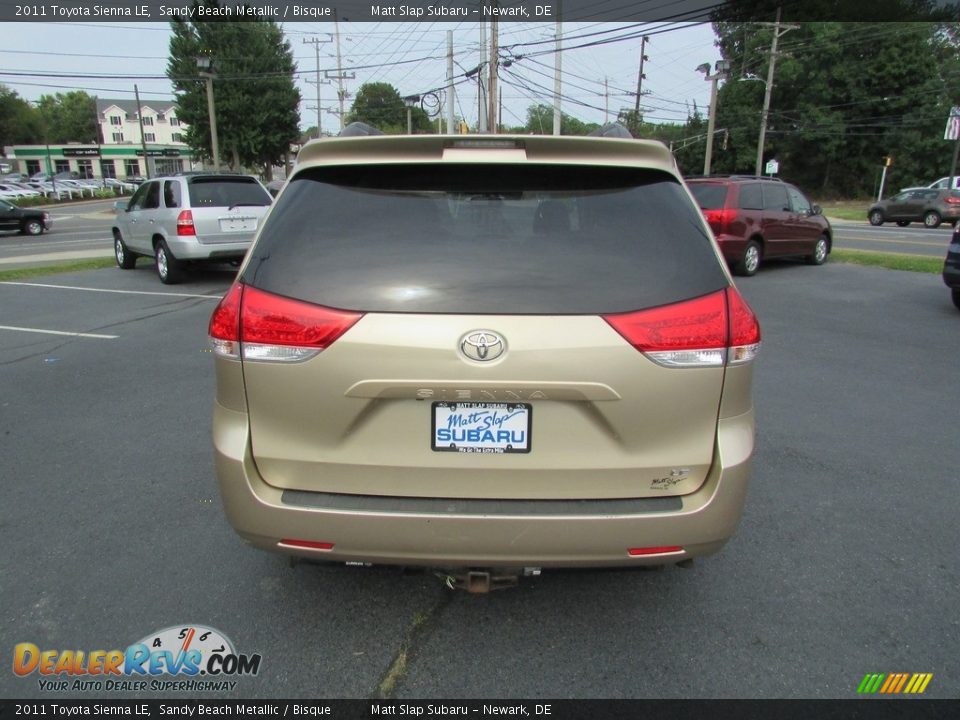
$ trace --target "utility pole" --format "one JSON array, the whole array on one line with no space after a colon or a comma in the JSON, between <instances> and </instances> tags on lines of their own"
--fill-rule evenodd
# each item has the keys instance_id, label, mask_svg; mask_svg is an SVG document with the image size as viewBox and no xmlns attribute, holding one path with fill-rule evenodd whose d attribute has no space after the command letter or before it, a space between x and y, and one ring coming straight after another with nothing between
<instances>
[{"instance_id":1,"label":"utility pole","mask_svg":"<svg viewBox=\"0 0 960 720\"><path fill-rule=\"evenodd\" d=\"M94 178L98 173L101 179L101 184L105 187L103 176L103 166L102 145L101 134L100 113L98 107L98 99L95 95L93 99L95 120L95 141L97 145L98 167L94 169Z\"/></svg>"},{"instance_id":2,"label":"utility pole","mask_svg":"<svg viewBox=\"0 0 960 720\"><path fill-rule=\"evenodd\" d=\"M494 134L498 134L497 117L497 102L498 56L498 22L495 15L492 15L490 23L491 33L489 80L487 89L488 95L488 130ZM492 7L496 8L498 4L498 0L492 0Z\"/></svg>"},{"instance_id":3,"label":"utility pole","mask_svg":"<svg viewBox=\"0 0 960 720\"><path fill-rule=\"evenodd\" d=\"M329 39L323 40L316 37L302 40L303 44L313 44L315 48L316 62L316 80L315 85L316 89L317 133L317 138L321 137L322 123L322 119L321 84L329 84L329 80L321 80L320 69L320 45L324 43L332 42L332 37L327 34Z\"/></svg>"},{"instance_id":4,"label":"utility pole","mask_svg":"<svg viewBox=\"0 0 960 720\"><path fill-rule=\"evenodd\" d=\"M215 173L220 171L220 162L213 85L214 73L213 58L206 52L196 58L199 74L206 82L206 90L208 109L208 115L211 134L211 147Z\"/></svg>"},{"instance_id":5,"label":"utility pole","mask_svg":"<svg viewBox=\"0 0 960 720\"><path fill-rule=\"evenodd\" d=\"M561 100L562 66L562 21L561 16L562 6L560 1L558 1L558 11L555 29L555 66L554 89L553 132L554 137L561 134L561 110L560 106Z\"/></svg>"},{"instance_id":6,"label":"utility pole","mask_svg":"<svg viewBox=\"0 0 960 720\"><path fill-rule=\"evenodd\" d=\"M605 93L604 91L605 105L605 124L609 122L609 90L608 79L605 75L604 81Z\"/></svg>"},{"instance_id":7,"label":"utility pole","mask_svg":"<svg viewBox=\"0 0 960 720\"><path fill-rule=\"evenodd\" d=\"M487 55L487 34L486 21L482 19L480 23L481 35L480 64L478 66L477 78L478 84L478 132L483 133L487 131L487 114L484 110L485 106L484 91L482 79L482 73L480 69Z\"/></svg>"},{"instance_id":8,"label":"utility pole","mask_svg":"<svg viewBox=\"0 0 960 720\"><path fill-rule=\"evenodd\" d=\"M798 25L791 25L781 26L780 20L782 8L778 7L774 28L763 106L755 169L755 175L760 175L761 173L766 131L774 76L775 65L777 54L777 44L780 36L793 29L798 29Z\"/></svg>"},{"instance_id":9,"label":"utility pole","mask_svg":"<svg viewBox=\"0 0 960 720\"><path fill-rule=\"evenodd\" d=\"M448 82L447 93L447 121L448 133L452 129L454 121L455 99L455 89L453 83L453 70L454 66L453 53L453 32L448 30L447 33L447 44L448 48L447 61L447 78Z\"/></svg>"},{"instance_id":10,"label":"utility pole","mask_svg":"<svg viewBox=\"0 0 960 720\"><path fill-rule=\"evenodd\" d=\"M335 30L336 49L337 65L337 72L335 76L328 72L324 75L329 79L336 79L338 83L339 116L340 122L340 129L343 130L345 113L344 104L345 99L348 95L343 84L343 79L355 79L355 72L344 73L342 69L342 64L340 44L340 37L337 11L335 7L333 11Z\"/></svg>"},{"instance_id":11,"label":"utility pole","mask_svg":"<svg viewBox=\"0 0 960 720\"><path fill-rule=\"evenodd\" d=\"M640 60L637 84L637 89L634 108L639 124L640 101L642 90L642 82L645 77L643 70L644 62L650 58L645 53L645 47L650 38L647 35L642 37Z\"/></svg>"},{"instance_id":12,"label":"utility pole","mask_svg":"<svg viewBox=\"0 0 960 720\"><path fill-rule=\"evenodd\" d=\"M54 195L59 200L59 195L57 191L54 167L51 157L51 151L49 141L49 128L46 116L41 112L42 104L38 101L29 101L37 106L43 126L44 141L46 149L46 174L51 182Z\"/></svg>"},{"instance_id":13,"label":"utility pole","mask_svg":"<svg viewBox=\"0 0 960 720\"><path fill-rule=\"evenodd\" d=\"M137 107L137 112L140 134L142 151L143 151L146 170L146 175L147 179L151 179L150 162L145 139L141 104L137 85L135 83L135 96Z\"/></svg>"}]
</instances>

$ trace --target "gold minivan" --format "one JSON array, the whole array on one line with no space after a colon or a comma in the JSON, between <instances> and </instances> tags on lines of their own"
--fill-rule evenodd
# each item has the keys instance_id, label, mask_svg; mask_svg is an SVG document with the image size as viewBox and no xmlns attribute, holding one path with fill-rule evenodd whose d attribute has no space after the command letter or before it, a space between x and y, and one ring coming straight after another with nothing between
<instances>
[{"instance_id":1,"label":"gold minivan","mask_svg":"<svg viewBox=\"0 0 960 720\"><path fill-rule=\"evenodd\" d=\"M664 565L715 552L734 534L744 502L754 442L751 366L760 346L760 325L733 284L711 233L665 147L657 142L607 137L372 135L316 140L303 148L294 172L274 203L234 283L209 321L217 378L213 433L218 479L227 517L241 537L258 548L337 562L428 566L487 573L551 567Z\"/></svg>"}]
</instances>

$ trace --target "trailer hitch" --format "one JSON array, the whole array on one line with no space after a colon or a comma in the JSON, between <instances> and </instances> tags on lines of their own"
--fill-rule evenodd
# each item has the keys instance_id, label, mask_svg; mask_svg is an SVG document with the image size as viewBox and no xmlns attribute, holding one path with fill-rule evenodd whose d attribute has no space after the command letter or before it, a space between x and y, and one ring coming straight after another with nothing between
<instances>
[{"instance_id":1,"label":"trailer hitch","mask_svg":"<svg viewBox=\"0 0 960 720\"><path fill-rule=\"evenodd\" d=\"M481 594L496 590L514 587L518 585L520 576L540 576L540 568L518 568L516 569L502 569L495 571L483 569L471 569L460 571L454 571L440 575L449 589L461 589L474 594Z\"/></svg>"}]
</instances>

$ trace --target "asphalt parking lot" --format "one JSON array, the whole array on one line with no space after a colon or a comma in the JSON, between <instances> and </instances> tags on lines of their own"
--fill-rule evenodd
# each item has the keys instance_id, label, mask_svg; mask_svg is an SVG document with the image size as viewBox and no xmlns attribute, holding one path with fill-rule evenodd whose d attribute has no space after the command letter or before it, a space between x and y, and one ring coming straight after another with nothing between
<instances>
[{"instance_id":1,"label":"asphalt parking lot","mask_svg":"<svg viewBox=\"0 0 960 720\"><path fill-rule=\"evenodd\" d=\"M960 405L960 316L938 276L830 263L820 268L774 262L738 285L761 319L765 345L756 366L757 441L753 480L740 532L721 553L684 570L554 572L526 580L515 589L480 596L448 591L436 577L383 568L288 567L286 560L243 546L222 517L214 479L210 438L213 370L205 339L208 316L233 276L228 272L197 272L183 286L163 287L145 261L134 273L108 269L0 284L0 452L4 460L5 497L0 506L0 652L26 641L43 648L120 649L164 627L197 623L220 629L241 652L262 654L260 674L239 679L235 690L203 697L364 698L852 698L865 673L933 673L926 697L960 697L960 561L958 409ZM38 690L37 676L18 677L0 670L0 697L56 697Z\"/></svg>"}]
</instances>

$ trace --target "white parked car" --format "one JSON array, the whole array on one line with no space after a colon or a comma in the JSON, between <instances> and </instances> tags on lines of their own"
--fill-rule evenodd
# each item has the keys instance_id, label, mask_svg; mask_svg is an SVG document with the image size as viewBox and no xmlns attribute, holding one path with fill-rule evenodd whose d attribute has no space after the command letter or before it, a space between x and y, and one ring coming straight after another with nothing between
<instances>
[{"instance_id":1,"label":"white parked car","mask_svg":"<svg viewBox=\"0 0 960 720\"><path fill-rule=\"evenodd\" d=\"M68 188L58 181L55 187L52 182L30 183L34 186L47 197L59 199L71 199L75 196L79 196L79 192L75 189Z\"/></svg>"},{"instance_id":2,"label":"white parked car","mask_svg":"<svg viewBox=\"0 0 960 720\"><path fill-rule=\"evenodd\" d=\"M25 189L13 183L0 183L0 192L2 192L8 197L28 198L29 197L39 197L40 195L39 191Z\"/></svg>"},{"instance_id":3,"label":"white parked car","mask_svg":"<svg viewBox=\"0 0 960 720\"><path fill-rule=\"evenodd\" d=\"M137 188L137 184L125 182L115 178L103 178L103 186L108 189L112 189L116 192L125 193L133 193Z\"/></svg>"},{"instance_id":4,"label":"white parked car","mask_svg":"<svg viewBox=\"0 0 960 720\"><path fill-rule=\"evenodd\" d=\"M80 197L87 195L93 197L96 191L94 187L86 186L77 180L63 179L59 179L55 181L58 188L61 186L74 192Z\"/></svg>"},{"instance_id":5,"label":"white parked car","mask_svg":"<svg viewBox=\"0 0 960 720\"><path fill-rule=\"evenodd\" d=\"M950 178L948 175L947 177L943 177L927 185L906 188L902 188L900 192L910 191L908 190L928 189L943 190L947 189L950 184ZM960 189L960 175L958 175L953 177L953 189Z\"/></svg>"}]
</instances>

